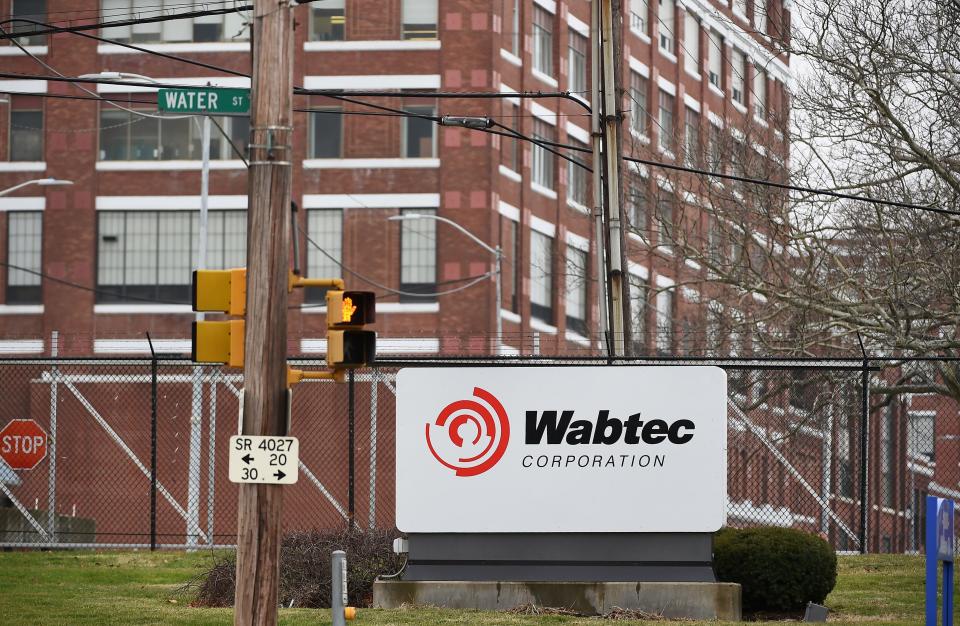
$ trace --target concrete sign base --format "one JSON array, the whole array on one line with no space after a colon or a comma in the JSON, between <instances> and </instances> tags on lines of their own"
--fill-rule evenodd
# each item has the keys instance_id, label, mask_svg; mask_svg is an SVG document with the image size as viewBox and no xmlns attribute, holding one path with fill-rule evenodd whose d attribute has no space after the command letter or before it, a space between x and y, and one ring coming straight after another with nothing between
<instances>
[{"instance_id":1,"label":"concrete sign base","mask_svg":"<svg viewBox=\"0 0 960 626\"><path fill-rule=\"evenodd\" d=\"M741 621L741 590L739 585L732 583L604 582L507 582L485 581L397 581L387 580L374 582L373 597L374 608L397 608L404 604L439 606L449 608L500 611L531 604L541 607L562 607L587 615L607 614L616 607L638 610L672 619Z\"/></svg>"}]
</instances>

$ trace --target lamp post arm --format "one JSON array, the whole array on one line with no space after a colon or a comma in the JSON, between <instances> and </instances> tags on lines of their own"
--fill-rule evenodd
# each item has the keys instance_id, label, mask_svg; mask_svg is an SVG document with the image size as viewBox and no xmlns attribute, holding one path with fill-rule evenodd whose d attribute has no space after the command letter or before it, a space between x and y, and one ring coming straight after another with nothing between
<instances>
[{"instance_id":1,"label":"lamp post arm","mask_svg":"<svg viewBox=\"0 0 960 626\"><path fill-rule=\"evenodd\" d=\"M41 179L36 179L23 182L6 189L0 191L0 196L4 196L22 188L30 185L39 183Z\"/></svg>"},{"instance_id":2,"label":"lamp post arm","mask_svg":"<svg viewBox=\"0 0 960 626\"><path fill-rule=\"evenodd\" d=\"M495 256L499 254L497 250L489 245L456 222L447 218L440 216L425 214L419 214L419 219L431 219L443 222L455 228L490 253Z\"/></svg>"}]
</instances>

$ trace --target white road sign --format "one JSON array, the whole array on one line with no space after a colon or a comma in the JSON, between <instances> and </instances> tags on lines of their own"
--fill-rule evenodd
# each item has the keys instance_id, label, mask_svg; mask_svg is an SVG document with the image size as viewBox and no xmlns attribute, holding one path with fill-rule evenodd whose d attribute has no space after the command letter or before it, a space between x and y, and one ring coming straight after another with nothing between
<instances>
[{"instance_id":1,"label":"white road sign","mask_svg":"<svg viewBox=\"0 0 960 626\"><path fill-rule=\"evenodd\" d=\"M297 439L293 437L265 436L249 436L237 435L230 438L229 461L229 481L237 483L273 484L295 484L298 478L298 458L299 444Z\"/></svg>"}]
</instances>

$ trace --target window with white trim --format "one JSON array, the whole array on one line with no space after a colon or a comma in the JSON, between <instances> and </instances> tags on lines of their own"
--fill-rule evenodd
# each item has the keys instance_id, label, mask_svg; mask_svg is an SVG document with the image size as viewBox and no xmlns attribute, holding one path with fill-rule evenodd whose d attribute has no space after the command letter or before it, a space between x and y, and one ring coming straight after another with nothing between
<instances>
[{"instance_id":1,"label":"window with white trim","mask_svg":"<svg viewBox=\"0 0 960 626\"><path fill-rule=\"evenodd\" d=\"M533 69L548 76L553 76L553 29L554 15L537 5L533 5Z\"/></svg>"},{"instance_id":2,"label":"window with white trim","mask_svg":"<svg viewBox=\"0 0 960 626\"><path fill-rule=\"evenodd\" d=\"M520 27L520 0L505 0L505 2L510 4L509 14L505 15L504 21L505 25L509 20L509 28L504 26L505 34L508 38L508 50L515 56L519 57L520 53L521 25Z\"/></svg>"},{"instance_id":3,"label":"window with white trim","mask_svg":"<svg viewBox=\"0 0 960 626\"><path fill-rule=\"evenodd\" d=\"M626 213L629 228L641 236L646 237L648 233L647 221L649 210L649 194L647 189L648 185L647 181L643 179L627 179L625 187L625 201Z\"/></svg>"},{"instance_id":4,"label":"window with white trim","mask_svg":"<svg viewBox=\"0 0 960 626\"><path fill-rule=\"evenodd\" d=\"M768 15L767 0L754 0L753 12L755 30L760 33L768 34Z\"/></svg>"},{"instance_id":5,"label":"window with white trim","mask_svg":"<svg viewBox=\"0 0 960 626\"><path fill-rule=\"evenodd\" d=\"M699 74L700 70L700 23L696 16L688 10L685 15L684 22L684 61L686 72L693 74Z\"/></svg>"},{"instance_id":6,"label":"window with white trim","mask_svg":"<svg viewBox=\"0 0 960 626\"><path fill-rule=\"evenodd\" d=\"M636 72L630 72L630 100L631 128L638 134L642 136L648 136L649 119L648 106L649 79Z\"/></svg>"},{"instance_id":7,"label":"window with white trim","mask_svg":"<svg viewBox=\"0 0 960 626\"><path fill-rule=\"evenodd\" d=\"M309 121L310 125L309 138L309 158L338 158L342 156L342 136L343 120L342 109L338 107L321 107L310 113Z\"/></svg>"},{"instance_id":8,"label":"window with white trim","mask_svg":"<svg viewBox=\"0 0 960 626\"><path fill-rule=\"evenodd\" d=\"M659 89L659 146L662 151L668 152L672 152L675 148L674 111L675 97L663 89Z\"/></svg>"},{"instance_id":9,"label":"window with white trim","mask_svg":"<svg viewBox=\"0 0 960 626\"><path fill-rule=\"evenodd\" d=\"M630 301L629 306L631 317L631 341L633 356L647 355L647 343L646 339L647 329L646 319L648 307L649 285L646 279L632 273L628 273L629 293Z\"/></svg>"},{"instance_id":10,"label":"window with white trim","mask_svg":"<svg viewBox=\"0 0 960 626\"><path fill-rule=\"evenodd\" d=\"M122 42L142 43L203 42L244 41L249 39L250 31L244 13L235 12L158 22L148 22L104 28L100 31L103 37ZM125 19L132 15L154 16L160 13L200 11L210 8L210 4L202 0L194 0L192 8L187 0L105 0L101 0L102 16L106 22Z\"/></svg>"},{"instance_id":11,"label":"window with white trim","mask_svg":"<svg viewBox=\"0 0 960 626\"><path fill-rule=\"evenodd\" d=\"M675 0L658 0L659 4L658 10L659 32L659 45L660 49L672 55L675 55Z\"/></svg>"},{"instance_id":12,"label":"window with white trim","mask_svg":"<svg viewBox=\"0 0 960 626\"><path fill-rule=\"evenodd\" d=\"M500 138L501 164L514 172L519 173L521 169L521 154L520 139L503 134ZM521 127L521 114L519 105L504 98L501 102L503 113L503 124L519 132Z\"/></svg>"},{"instance_id":13,"label":"window with white trim","mask_svg":"<svg viewBox=\"0 0 960 626\"><path fill-rule=\"evenodd\" d=\"M733 48L731 58L731 97L733 101L745 106L746 105L745 92L746 61L744 53L736 48Z\"/></svg>"},{"instance_id":14,"label":"window with white trim","mask_svg":"<svg viewBox=\"0 0 960 626\"><path fill-rule=\"evenodd\" d=\"M97 274L98 302L135 302L186 303L190 301L192 273L198 262L199 211L101 211L97 213ZM244 266L246 261L246 226L247 214L245 210L210 211L208 215L208 243L206 269L220 269Z\"/></svg>"},{"instance_id":15,"label":"window with white trim","mask_svg":"<svg viewBox=\"0 0 960 626\"><path fill-rule=\"evenodd\" d=\"M685 107L684 141L685 139L684 162L688 165L698 165L701 160L700 121L700 114L694 109L689 107Z\"/></svg>"},{"instance_id":16,"label":"window with white trim","mask_svg":"<svg viewBox=\"0 0 960 626\"><path fill-rule=\"evenodd\" d=\"M920 458L929 461L934 460L935 436L935 414L931 412L908 412L908 426L907 441L908 453L912 459Z\"/></svg>"},{"instance_id":17,"label":"window with white trim","mask_svg":"<svg viewBox=\"0 0 960 626\"><path fill-rule=\"evenodd\" d=\"M767 120L767 76L765 71L758 65L753 65L753 84L752 88L753 96L754 116L760 120Z\"/></svg>"},{"instance_id":18,"label":"window with white trim","mask_svg":"<svg viewBox=\"0 0 960 626\"><path fill-rule=\"evenodd\" d=\"M338 277L343 275L341 267L342 255L343 209L311 209L307 212L307 236L311 239L307 243L307 276L314 278ZM304 293L304 301L309 302L324 302L327 288L307 287Z\"/></svg>"},{"instance_id":19,"label":"window with white trim","mask_svg":"<svg viewBox=\"0 0 960 626\"><path fill-rule=\"evenodd\" d=\"M434 40L438 38L438 0L402 0L402 40Z\"/></svg>"},{"instance_id":20,"label":"window with white trim","mask_svg":"<svg viewBox=\"0 0 960 626\"><path fill-rule=\"evenodd\" d=\"M9 161L44 161L43 144L43 103L41 97L29 96L10 96L9 135Z\"/></svg>"},{"instance_id":21,"label":"window with white trim","mask_svg":"<svg viewBox=\"0 0 960 626\"><path fill-rule=\"evenodd\" d=\"M532 149L532 182L548 189L554 189L555 179L555 155L538 144L533 144ZM533 119L533 138L540 141L555 142L556 132L553 126L539 119Z\"/></svg>"},{"instance_id":22,"label":"window with white trim","mask_svg":"<svg viewBox=\"0 0 960 626\"><path fill-rule=\"evenodd\" d=\"M436 124L430 118L436 115L436 108L432 106L421 106L404 106L402 110L415 115L401 118L401 156L408 158L432 158L436 156Z\"/></svg>"},{"instance_id":23,"label":"window with white trim","mask_svg":"<svg viewBox=\"0 0 960 626\"><path fill-rule=\"evenodd\" d=\"M311 5L310 30L310 40L315 41L340 41L345 39L345 33L346 15L345 10L346 0L326 0Z\"/></svg>"},{"instance_id":24,"label":"window with white trim","mask_svg":"<svg viewBox=\"0 0 960 626\"><path fill-rule=\"evenodd\" d=\"M566 323L567 328L583 336L587 336L587 266L588 256L587 252L571 245L567 245L566 264L565 297Z\"/></svg>"},{"instance_id":25,"label":"window with white trim","mask_svg":"<svg viewBox=\"0 0 960 626\"><path fill-rule=\"evenodd\" d=\"M723 37L716 31L712 29L708 31L707 43L708 49L708 60L709 82L719 89L723 89L722 78L722 65Z\"/></svg>"},{"instance_id":26,"label":"window with white trim","mask_svg":"<svg viewBox=\"0 0 960 626\"><path fill-rule=\"evenodd\" d=\"M37 304L42 302L41 277L38 273L42 271L42 212L32 211L28 212L8 212L7 217L7 259L6 304Z\"/></svg>"},{"instance_id":27,"label":"window with white trim","mask_svg":"<svg viewBox=\"0 0 960 626\"><path fill-rule=\"evenodd\" d=\"M521 246L520 227L519 223L502 214L500 218L501 230L501 248L503 256L501 266L501 285L503 300L509 310L515 313L519 313L519 307L518 288L522 281Z\"/></svg>"},{"instance_id":28,"label":"window with white trim","mask_svg":"<svg viewBox=\"0 0 960 626\"><path fill-rule=\"evenodd\" d=\"M570 150L567 156L572 160L567 162L568 173L567 197L570 202L584 207L590 204L589 190L590 174L586 168L589 168L588 152ZM569 136L567 142L578 148L587 149L587 145Z\"/></svg>"},{"instance_id":29,"label":"window with white trim","mask_svg":"<svg viewBox=\"0 0 960 626\"><path fill-rule=\"evenodd\" d=\"M400 246L400 290L412 294L424 294L421 296L400 294L400 302L428 302L436 300L436 220L424 218L403 220L399 222L401 227ZM436 215L436 209L403 209L400 214Z\"/></svg>"},{"instance_id":30,"label":"window with white trim","mask_svg":"<svg viewBox=\"0 0 960 626\"><path fill-rule=\"evenodd\" d=\"M588 41L586 37L571 29L569 32L569 90L583 97L587 97L588 86L587 83L587 71Z\"/></svg>"},{"instance_id":31,"label":"window with white trim","mask_svg":"<svg viewBox=\"0 0 960 626\"><path fill-rule=\"evenodd\" d=\"M656 346L658 355L663 356L670 355L672 351L674 335L673 330L673 323L675 299L675 295L673 287L659 291L656 296Z\"/></svg>"},{"instance_id":32,"label":"window with white trim","mask_svg":"<svg viewBox=\"0 0 960 626\"><path fill-rule=\"evenodd\" d=\"M531 313L532 317L548 324L554 324L554 319L552 302L553 294L553 239L547 235L531 229L530 270L530 285Z\"/></svg>"},{"instance_id":33,"label":"window with white trim","mask_svg":"<svg viewBox=\"0 0 960 626\"><path fill-rule=\"evenodd\" d=\"M668 246L674 243L674 236L676 213L675 207L676 203L674 196L671 192L661 189L657 199L657 225L659 236L658 245L664 246Z\"/></svg>"},{"instance_id":34,"label":"window with white trim","mask_svg":"<svg viewBox=\"0 0 960 626\"><path fill-rule=\"evenodd\" d=\"M747 16L747 0L733 0L733 10L743 16Z\"/></svg>"},{"instance_id":35,"label":"window with white trim","mask_svg":"<svg viewBox=\"0 0 960 626\"><path fill-rule=\"evenodd\" d=\"M630 28L634 31L649 36L649 26L648 21L649 11L648 0L630 0Z\"/></svg>"},{"instance_id":36,"label":"window with white trim","mask_svg":"<svg viewBox=\"0 0 960 626\"><path fill-rule=\"evenodd\" d=\"M23 34L16 40L22 45L45 45L48 37L44 34L30 34L44 27L40 25L15 21L19 19L40 22L47 22L47 0L13 0L11 14L13 19L7 27L10 32Z\"/></svg>"},{"instance_id":37,"label":"window with white trim","mask_svg":"<svg viewBox=\"0 0 960 626\"><path fill-rule=\"evenodd\" d=\"M202 160L202 130L199 118L170 115L167 120L156 117L145 117L102 103L100 111L99 148L99 161L133 161ZM210 159L215 160L239 159L234 147L245 155L249 141L249 118L241 116L223 116L214 118L231 140L227 141L216 127L211 130ZM131 108L156 116L156 106L133 104Z\"/></svg>"}]
</instances>

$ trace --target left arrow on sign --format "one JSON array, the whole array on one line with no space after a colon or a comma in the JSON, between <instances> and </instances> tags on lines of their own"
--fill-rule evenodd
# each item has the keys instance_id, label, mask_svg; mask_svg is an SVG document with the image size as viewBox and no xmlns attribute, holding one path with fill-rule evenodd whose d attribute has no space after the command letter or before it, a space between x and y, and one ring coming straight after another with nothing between
<instances>
[{"instance_id":1,"label":"left arrow on sign","mask_svg":"<svg viewBox=\"0 0 960 626\"><path fill-rule=\"evenodd\" d=\"M249 464L255 459L249 454L248 454L241 458L245 463Z\"/></svg>"}]
</instances>

